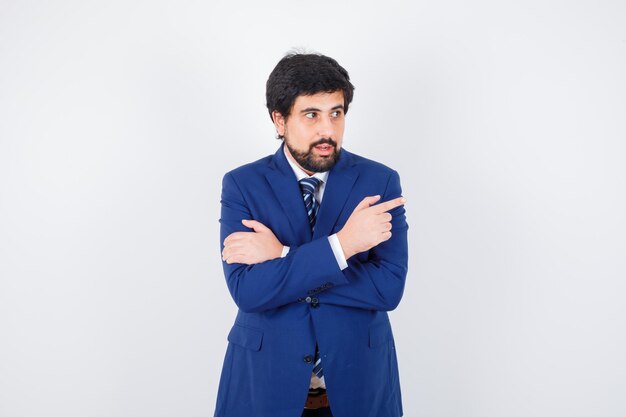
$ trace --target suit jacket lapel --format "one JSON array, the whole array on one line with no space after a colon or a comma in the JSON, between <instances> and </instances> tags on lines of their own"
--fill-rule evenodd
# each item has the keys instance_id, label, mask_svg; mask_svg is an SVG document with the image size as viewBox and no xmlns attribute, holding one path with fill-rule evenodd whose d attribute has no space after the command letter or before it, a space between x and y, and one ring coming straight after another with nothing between
<instances>
[{"instance_id":1,"label":"suit jacket lapel","mask_svg":"<svg viewBox=\"0 0 626 417\"><path fill-rule=\"evenodd\" d=\"M286 159L282 144L272 159L270 166L272 169L266 173L266 177L275 195L281 206L294 234L298 245L311 240L311 232L308 217L304 205L300 188L292 169Z\"/></svg>"},{"instance_id":2,"label":"suit jacket lapel","mask_svg":"<svg viewBox=\"0 0 626 417\"><path fill-rule=\"evenodd\" d=\"M350 153L342 148L339 160L333 169L329 173L326 186L321 204L317 216L315 229L313 239L326 235L330 235L343 209L358 175L358 171L352 167Z\"/></svg>"}]
</instances>

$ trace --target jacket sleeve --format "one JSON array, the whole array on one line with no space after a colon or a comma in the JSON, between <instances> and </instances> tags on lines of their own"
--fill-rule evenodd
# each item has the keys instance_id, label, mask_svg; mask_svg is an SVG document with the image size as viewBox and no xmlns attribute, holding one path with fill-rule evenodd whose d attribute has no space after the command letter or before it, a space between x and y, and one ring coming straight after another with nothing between
<instances>
[{"instance_id":1,"label":"jacket sleeve","mask_svg":"<svg viewBox=\"0 0 626 417\"><path fill-rule=\"evenodd\" d=\"M320 289L318 297L320 303L338 305L364 309L389 311L395 309L399 303L403 295L408 266L408 247L407 236L408 226L403 205L388 212L392 215L392 237L388 240L363 253L351 257L348 261L348 268L344 269L343 273L349 284L330 288ZM387 201L402 195L399 175L393 170L381 201Z\"/></svg>"},{"instance_id":2,"label":"jacket sleeve","mask_svg":"<svg viewBox=\"0 0 626 417\"><path fill-rule=\"evenodd\" d=\"M339 268L326 236L296 247L292 246L287 256L251 265L222 263L229 292L239 309L245 312L259 312L295 302L308 293L347 284L348 279ZM241 219L253 219L243 194L232 175L229 173L224 176L222 185L220 231L220 246L222 251L225 238L232 233L240 231L251 231L241 223Z\"/></svg>"}]
</instances>

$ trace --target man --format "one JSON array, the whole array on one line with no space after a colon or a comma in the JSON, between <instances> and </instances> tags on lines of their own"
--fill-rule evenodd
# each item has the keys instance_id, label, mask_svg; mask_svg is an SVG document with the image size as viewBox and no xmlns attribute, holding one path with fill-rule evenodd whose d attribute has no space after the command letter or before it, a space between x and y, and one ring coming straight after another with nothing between
<instances>
[{"instance_id":1,"label":"man","mask_svg":"<svg viewBox=\"0 0 626 417\"><path fill-rule=\"evenodd\" d=\"M312 416L356 417L397 417L402 415L401 397L394 341L387 312L396 308L402 296L407 272L407 227L398 173L385 166L353 154L342 148L345 118L354 90L346 70L332 58L315 54L289 54L282 59L268 77L266 96L268 110L282 143L276 153L227 173L223 179L221 219L222 260L228 288L239 310L231 331L220 382L215 417L289 417Z\"/></svg>"}]
</instances>

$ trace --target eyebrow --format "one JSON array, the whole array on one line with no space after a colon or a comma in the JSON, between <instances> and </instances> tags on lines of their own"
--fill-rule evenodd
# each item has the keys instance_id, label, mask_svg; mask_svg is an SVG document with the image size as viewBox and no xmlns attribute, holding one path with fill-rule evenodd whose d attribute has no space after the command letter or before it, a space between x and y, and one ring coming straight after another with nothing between
<instances>
[{"instance_id":1,"label":"eyebrow","mask_svg":"<svg viewBox=\"0 0 626 417\"><path fill-rule=\"evenodd\" d=\"M300 111L300 113L319 112L321 112L321 110L317 108L309 107ZM331 108L330 110L333 111L340 109L342 110L344 109L344 105L340 104Z\"/></svg>"}]
</instances>

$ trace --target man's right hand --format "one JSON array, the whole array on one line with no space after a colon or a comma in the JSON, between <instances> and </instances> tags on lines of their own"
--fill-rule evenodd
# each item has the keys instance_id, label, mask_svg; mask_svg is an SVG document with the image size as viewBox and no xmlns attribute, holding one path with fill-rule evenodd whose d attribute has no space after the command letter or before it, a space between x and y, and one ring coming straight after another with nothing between
<instances>
[{"instance_id":1,"label":"man's right hand","mask_svg":"<svg viewBox=\"0 0 626 417\"><path fill-rule=\"evenodd\" d=\"M374 204L382 198L378 195L364 198L356 207L344 226L337 234L340 243L344 253L346 260L358 253L366 251L391 238L391 224L392 216L388 211L400 206L406 202L406 198L400 197L375 205Z\"/></svg>"}]
</instances>

